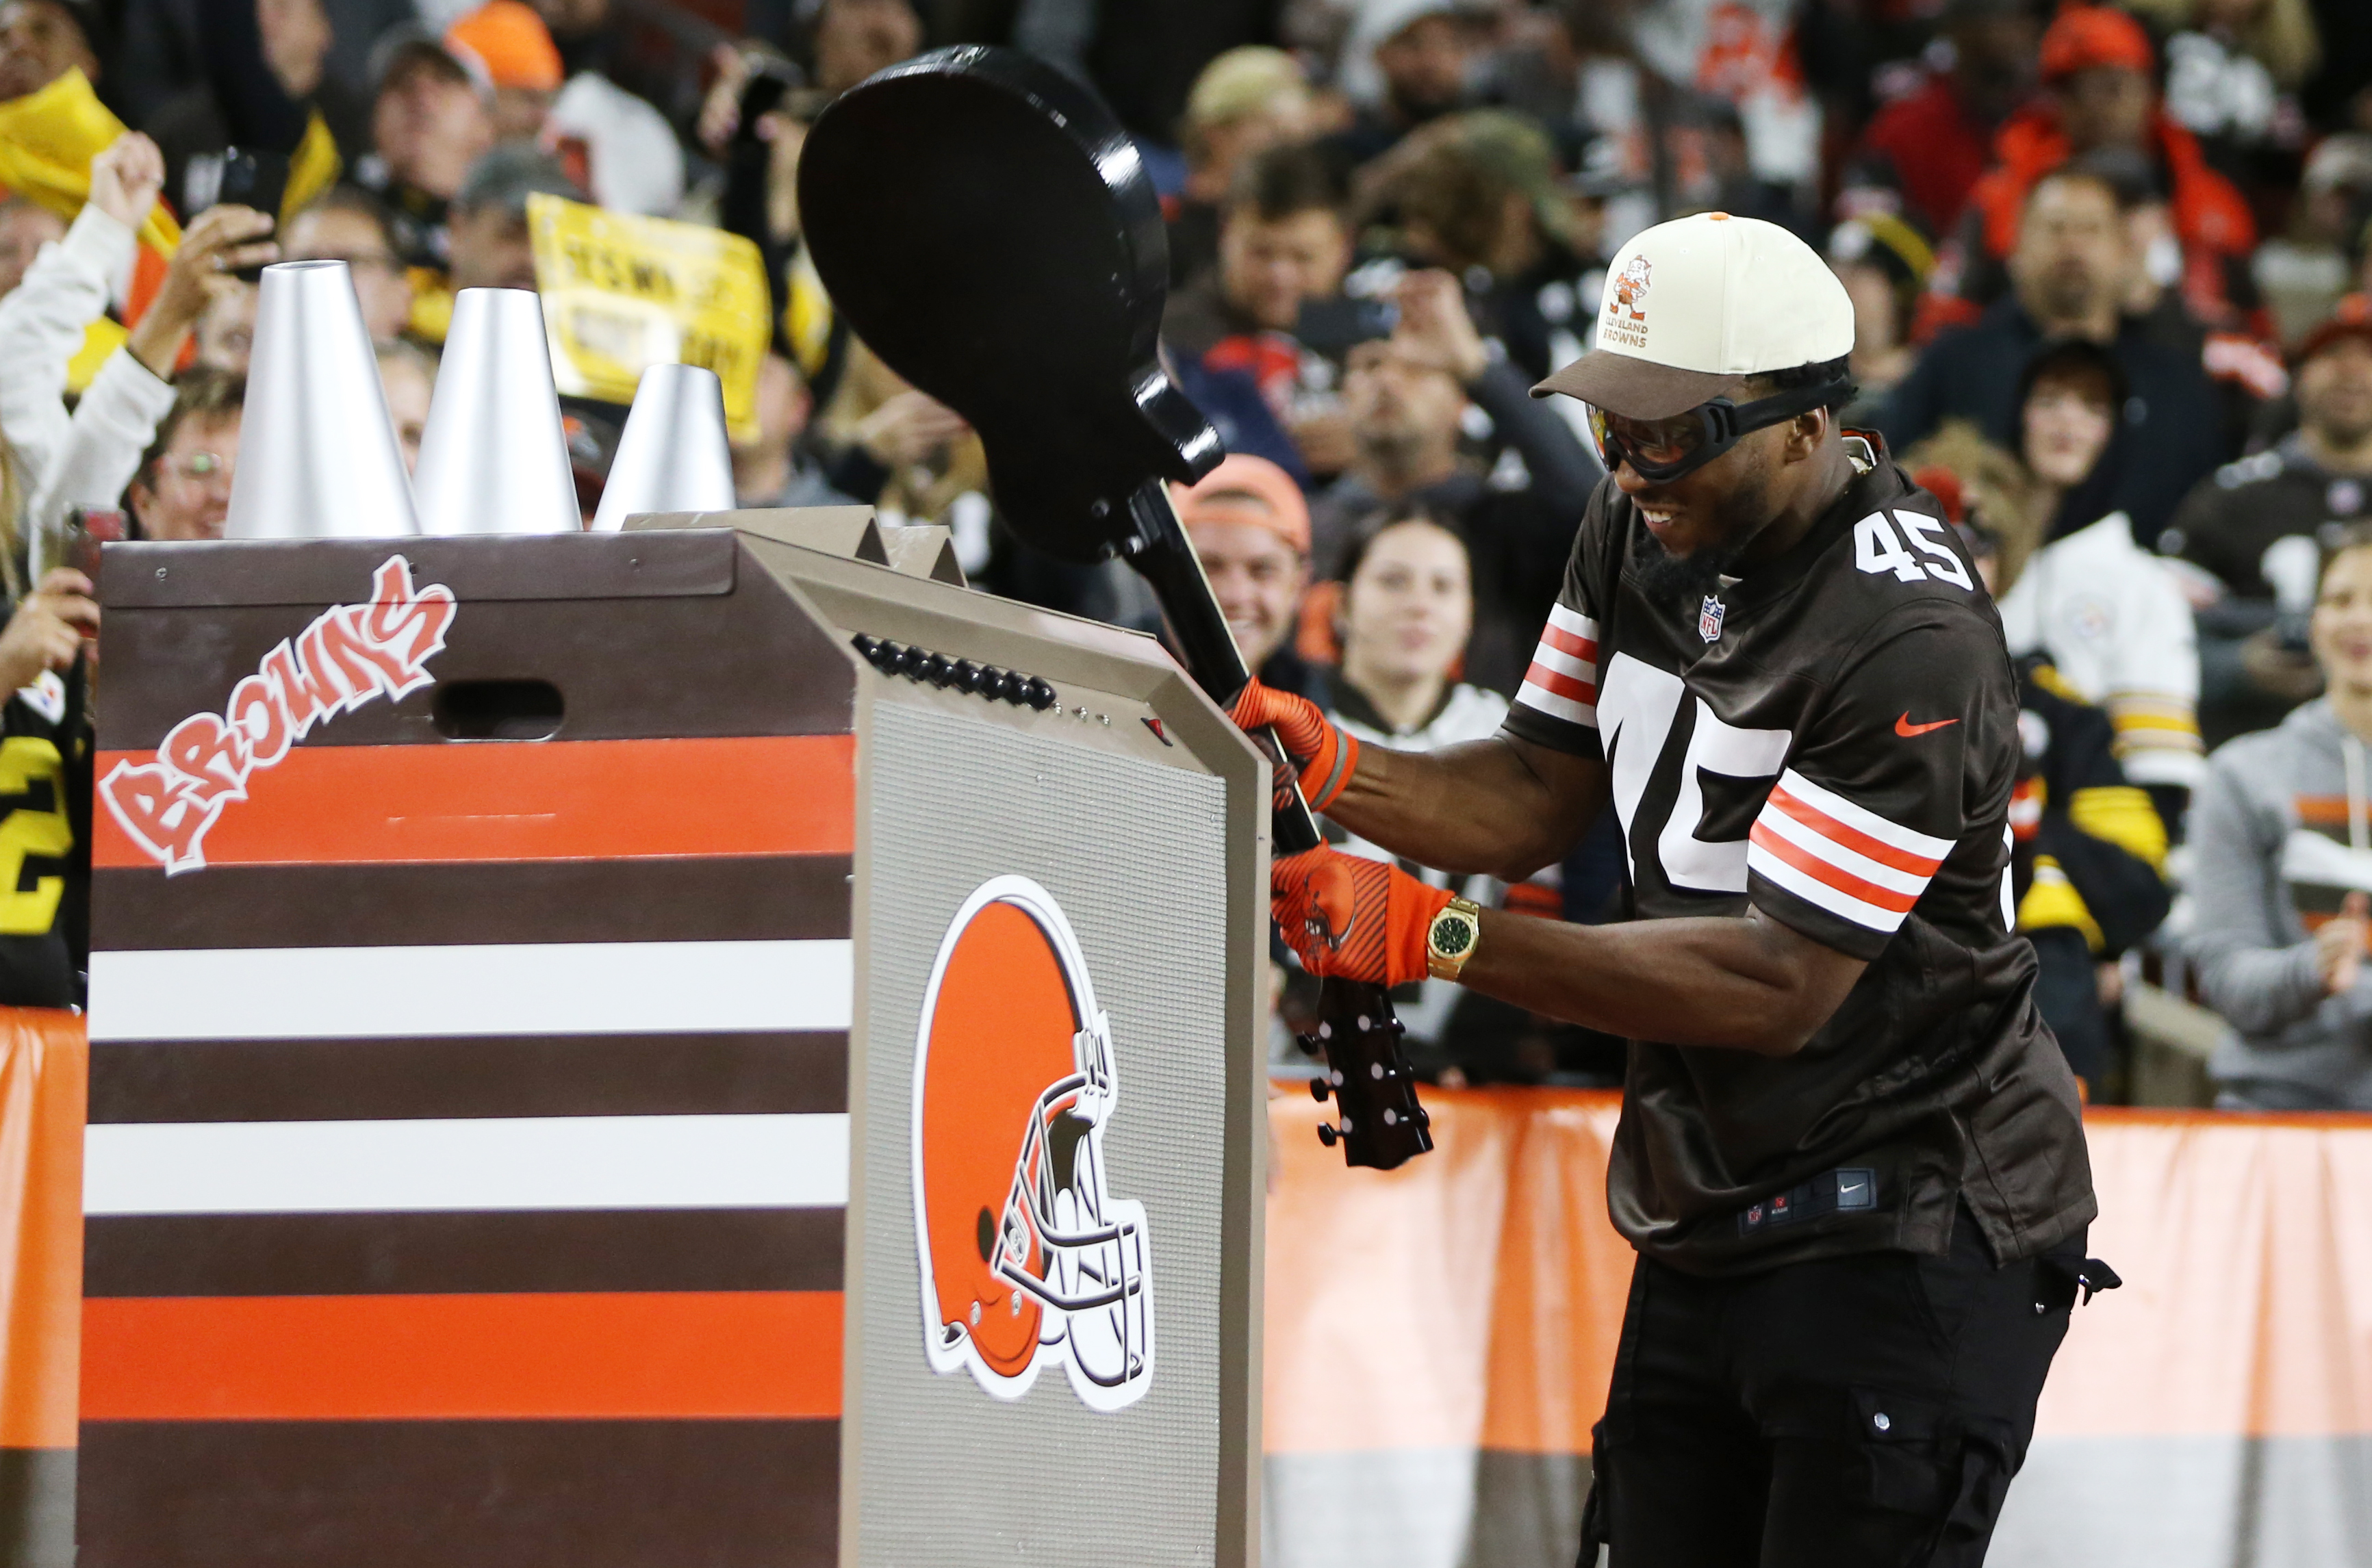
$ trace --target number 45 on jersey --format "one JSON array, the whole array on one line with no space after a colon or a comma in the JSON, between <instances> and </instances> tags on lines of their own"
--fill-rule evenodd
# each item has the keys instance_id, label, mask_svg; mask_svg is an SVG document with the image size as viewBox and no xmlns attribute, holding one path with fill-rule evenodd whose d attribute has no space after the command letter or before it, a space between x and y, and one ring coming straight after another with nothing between
<instances>
[{"instance_id":1,"label":"number 45 on jersey","mask_svg":"<svg viewBox=\"0 0 2372 1568\"><path fill-rule=\"evenodd\" d=\"M1862 572L1873 575L1890 573L1901 582L1916 582L1934 577L1967 591L1974 587L1967 568L1945 539L1948 524L1915 512L1872 513L1855 525L1855 564Z\"/></svg>"}]
</instances>

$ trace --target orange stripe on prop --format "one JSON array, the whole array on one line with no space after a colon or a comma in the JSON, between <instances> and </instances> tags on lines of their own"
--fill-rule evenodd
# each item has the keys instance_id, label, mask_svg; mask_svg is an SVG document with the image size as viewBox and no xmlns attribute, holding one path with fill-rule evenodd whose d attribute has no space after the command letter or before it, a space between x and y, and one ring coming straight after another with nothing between
<instances>
[{"instance_id":1,"label":"orange stripe on prop","mask_svg":"<svg viewBox=\"0 0 2372 1568\"><path fill-rule=\"evenodd\" d=\"M1941 858L1927 856L1899 849L1850 826L1776 785L1768 797L1768 802L1818 834L1881 865L1922 877L1932 877L1942 864Z\"/></svg>"},{"instance_id":2,"label":"orange stripe on prop","mask_svg":"<svg viewBox=\"0 0 2372 1568\"><path fill-rule=\"evenodd\" d=\"M248 799L227 801L203 842L208 865L365 864L850 853L854 840L855 737L831 736L295 748L278 763L248 774ZM106 868L155 866L101 804L94 812L93 864ZM155 761L148 752L101 752L97 775L103 780L120 761L138 766Z\"/></svg>"},{"instance_id":3,"label":"orange stripe on prop","mask_svg":"<svg viewBox=\"0 0 2372 1568\"><path fill-rule=\"evenodd\" d=\"M1906 912L1915 905L1916 897L1880 887L1836 867L1757 822L1750 833L1750 842L1786 863L1828 886L1870 904L1896 912Z\"/></svg>"},{"instance_id":4,"label":"orange stripe on prop","mask_svg":"<svg viewBox=\"0 0 2372 1568\"><path fill-rule=\"evenodd\" d=\"M262 1420L835 1418L840 1414L843 1296L839 1292L762 1292L258 1297L92 1298L84 1303L82 1412L84 1420Z\"/></svg>"}]
</instances>

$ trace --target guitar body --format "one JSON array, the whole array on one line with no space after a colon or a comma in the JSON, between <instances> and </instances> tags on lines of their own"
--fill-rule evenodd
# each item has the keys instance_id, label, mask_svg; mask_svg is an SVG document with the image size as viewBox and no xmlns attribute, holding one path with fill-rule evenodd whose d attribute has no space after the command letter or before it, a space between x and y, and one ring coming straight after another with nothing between
<instances>
[{"instance_id":1,"label":"guitar body","mask_svg":"<svg viewBox=\"0 0 2372 1568\"><path fill-rule=\"evenodd\" d=\"M1044 64L1008 50L970 46L936 52L882 72L832 103L801 149L798 194L807 242L834 303L870 349L908 381L965 416L983 438L998 509L1037 548L1076 564L1109 559L1126 523L1129 497L1147 477L1191 484L1225 456L1217 432L1159 367L1157 343L1169 260L1159 203L1127 136L1088 90Z\"/></svg>"},{"instance_id":2,"label":"guitar body","mask_svg":"<svg viewBox=\"0 0 2372 1568\"><path fill-rule=\"evenodd\" d=\"M806 243L836 308L890 368L962 415L983 439L997 511L1018 537L1058 559L1083 564L1122 556L1159 598L1185 667L1214 702L1229 706L1250 679L1166 489L1206 475L1225 455L1218 435L1161 367L1157 347L1169 260L1158 201L1132 143L1099 99L1050 66L1010 50L969 45L935 52L880 73L839 97L815 122L801 150L798 196ZM1327 981L1323 1033L1347 1163L1389 1168L1432 1146L1384 993ZM1276 772L1273 842L1278 854L1316 847L1323 840L1272 736L1254 737Z\"/></svg>"}]
</instances>

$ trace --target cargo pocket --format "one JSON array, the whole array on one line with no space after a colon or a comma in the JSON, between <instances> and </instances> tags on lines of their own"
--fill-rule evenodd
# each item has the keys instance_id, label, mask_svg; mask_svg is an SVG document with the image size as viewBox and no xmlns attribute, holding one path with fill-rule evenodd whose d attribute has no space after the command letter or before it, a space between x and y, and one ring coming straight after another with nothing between
<instances>
[{"instance_id":1,"label":"cargo pocket","mask_svg":"<svg viewBox=\"0 0 2372 1568\"><path fill-rule=\"evenodd\" d=\"M1912 1531L1913 1545L1901 1568L1980 1568L2012 1472L2006 1431L1994 1431L1994 1423L1954 1416L1931 1404L1856 1388L1850 1402L1858 1429L1857 1472L1845 1478L1848 1498L1874 1511L1926 1521L1926 1527Z\"/></svg>"}]
</instances>

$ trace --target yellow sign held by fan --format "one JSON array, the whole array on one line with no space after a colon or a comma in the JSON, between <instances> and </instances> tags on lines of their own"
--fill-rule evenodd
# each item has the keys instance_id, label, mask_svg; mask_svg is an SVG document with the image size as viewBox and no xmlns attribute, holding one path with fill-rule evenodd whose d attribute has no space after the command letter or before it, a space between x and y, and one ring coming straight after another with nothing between
<instances>
[{"instance_id":1,"label":"yellow sign held by fan","mask_svg":"<svg viewBox=\"0 0 2372 1568\"><path fill-rule=\"evenodd\" d=\"M75 67L37 91L0 104L0 187L18 193L71 223L88 197L90 160L125 133L125 126L99 99L82 71ZM180 231L170 212L160 202L145 222L138 236L143 243L169 259L178 248Z\"/></svg>"},{"instance_id":2,"label":"yellow sign held by fan","mask_svg":"<svg viewBox=\"0 0 2372 1568\"><path fill-rule=\"evenodd\" d=\"M770 339L769 295L758 248L747 238L703 226L616 213L539 192L527 200L535 270L560 393L630 404L641 374L649 365L678 362L709 368L720 377L728 427L737 439L755 436L756 373Z\"/></svg>"}]
</instances>

